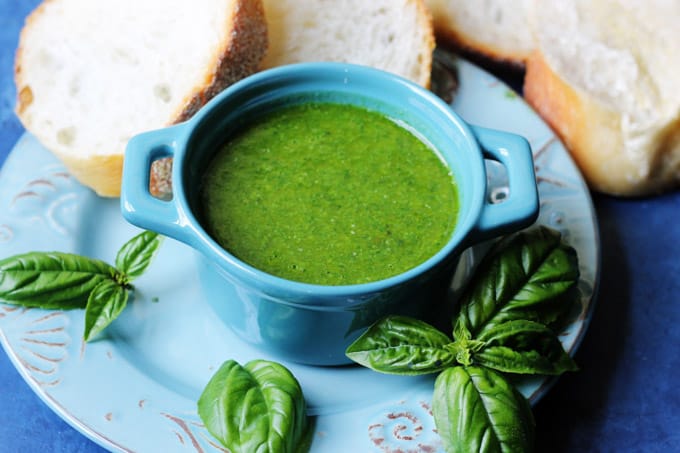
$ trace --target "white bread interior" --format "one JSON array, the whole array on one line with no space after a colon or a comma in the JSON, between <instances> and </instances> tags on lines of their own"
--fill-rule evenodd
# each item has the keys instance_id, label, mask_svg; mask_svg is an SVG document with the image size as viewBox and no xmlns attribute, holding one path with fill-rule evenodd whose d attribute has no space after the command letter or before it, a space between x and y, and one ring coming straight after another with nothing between
<instances>
[{"instance_id":1,"label":"white bread interior","mask_svg":"<svg viewBox=\"0 0 680 453\"><path fill-rule=\"evenodd\" d=\"M317 61L341 61L371 66L400 75L424 86L429 86L433 51L435 43L430 14L422 0L264 0L270 41L269 50L262 63L262 68L269 68L291 63Z\"/></svg>"},{"instance_id":2,"label":"white bread interior","mask_svg":"<svg viewBox=\"0 0 680 453\"><path fill-rule=\"evenodd\" d=\"M429 87L435 26L438 39L452 38L465 47L495 59L526 65L524 96L562 138L593 190L619 195L645 195L680 186L680 56L676 48L680 40L680 3L676 0L487 0L476 2L460 0L335 0L204 0L192 3L178 0L135 2L96 3L85 0L46 0L26 20L16 57L17 113L24 126L61 159L76 178L103 196L118 196L124 148L131 135L187 119L211 97L235 81L259 69L303 61L345 61L379 67ZM168 194L170 186L170 160L151 172L152 193Z\"/></svg>"},{"instance_id":3,"label":"white bread interior","mask_svg":"<svg viewBox=\"0 0 680 453\"><path fill-rule=\"evenodd\" d=\"M267 47L266 25L261 0L203 0L196 2L177 0L121 0L114 2L96 2L88 0L46 0L30 14L21 33L15 66L15 78L18 96L16 111L23 125L64 162L69 171L81 182L103 196L119 196L123 156L128 139L139 132L168 125L187 118L209 99L226 86L256 70Z\"/></svg>"},{"instance_id":4,"label":"white bread interior","mask_svg":"<svg viewBox=\"0 0 680 453\"><path fill-rule=\"evenodd\" d=\"M454 44L465 49L495 60L511 63L521 67L535 46L533 35L528 23L528 17L531 0L425 0L432 13L437 40Z\"/></svg>"},{"instance_id":5,"label":"white bread interior","mask_svg":"<svg viewBox=\"0 0 680 453\"><path fill-rule=\"evenodd\" d=\"M649 195L680 184L680 54L677 47L680 42L680 2L673 0L601 0L596 2L585 0L537 0L530 17L538 48L528 60L524 91L526 98L559 134L581 169L588 183L594 190L616 195L631 196Z\"/></svg>"}]
</instances>

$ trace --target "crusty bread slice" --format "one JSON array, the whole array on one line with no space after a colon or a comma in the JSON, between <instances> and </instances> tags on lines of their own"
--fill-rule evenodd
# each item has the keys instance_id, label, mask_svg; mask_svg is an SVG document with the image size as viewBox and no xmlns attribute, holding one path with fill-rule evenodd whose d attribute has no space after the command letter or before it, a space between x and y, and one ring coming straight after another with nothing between
<instances>
[{"instance_id":1,"label":"crusty bread slice","mask_svg":"<svg viewBox=\"0 0 680 453\"><path fill-rule=\"evenodd\" d=\"M616 195L633 196L651 194L680 184L680 61L680 28L677 23L680 13L680 3L672 0L601 0L597 2L586 0L537 0L536 7L532 8L531 22L536 33L537 49L528 60L524 91L527 100L559 134L581 169L588 183L594 190Z\"/></svg>"},{"instance_id":2,"label":"crusty bread slice","mask_svg":"<svg viewBox=\"0 0 680 453\"><path fill-rule=\"evenodd\" d=\"M264 0L270 39L269 50L262 64L263 69L297 62L320 61L339 61L367 65L398 74L424 86L429 86L433 51L435 43L430 14L422 0Z\"/></svg>"},{"instance_id":3,"label":"crusty bread slice","mask_svg":"<svg viewBox=\"0 0 680 453\"><path fill-rule=\"evenodd\" d=\"M516 66L522 66L535 46L533 35L528 23L528 15L531 0L425 0L432 13L437 40L444 43L452 43L456 46L494 60L511 63Z\"/></svg>"},{"instance_id":4,"label":"crusty bread slice","mask_svg":"<svg viewBox=\"0 0 680 453\"><path fill-rule=\"evenodd\" d=\"M23 125L62 160L71 173L81 182L103 196L119 196L123 156L127 140L137 133L171 124L189 117L209 99L228 85L256 70L267 47L266 23L261 0L204 0L197 2L178 0L123 0L108 2L84 0L46 0L29 16L21 33L15 68L18 101L16 111Z\"/></svg>"}]
</instances>

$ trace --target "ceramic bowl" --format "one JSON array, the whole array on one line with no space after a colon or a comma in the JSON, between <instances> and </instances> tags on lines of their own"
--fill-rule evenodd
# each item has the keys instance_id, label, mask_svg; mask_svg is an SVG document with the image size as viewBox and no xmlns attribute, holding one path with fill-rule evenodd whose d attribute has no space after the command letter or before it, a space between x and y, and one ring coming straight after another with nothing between
<instances>
[{"instance_id":1,"label":"ceramic bowl","mask_svg":"<svg viewBox=\"0 0 680 453\"><path fill-rule=\"evenodd\" d=\"M260 72L229 87L210 101L187 122L136 136L130 140L125 155L121 201L123 215L132 224L172 237L193 247L200 257L201 281L205 297L220 318L245 340L282 359L316 365L337 365L349 363L343 351L371 324L385 315L400 314L431 320L451 308L450 288L462 252L474 244L529 226L538 215L538 197L530 146L524 138L513 134L469 125L432 93L402 78L376 69L344 63L301 63ZM210 158L243 122L256 121L260 115L294 103L313 101L347 103L377 111L407 125L432 145L452 172L458 190L459 210L456 226L445 246L423 263L398 275L370 283L340 286L326 286L291 281L265 273L236 258L215 241L201 224L198 198L202 175ZM149 171L153 161L164 157L173 157L173 195L170 201L157 199L149 193ZM508 196L499 204L487 200L486 158L504 166L509 184Z\"/></svg>"}]
</instances>

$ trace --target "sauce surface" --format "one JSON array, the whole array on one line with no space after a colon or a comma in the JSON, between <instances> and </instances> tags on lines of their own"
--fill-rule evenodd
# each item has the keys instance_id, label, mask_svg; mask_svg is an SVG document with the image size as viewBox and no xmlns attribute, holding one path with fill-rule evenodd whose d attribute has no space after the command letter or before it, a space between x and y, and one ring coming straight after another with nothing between
<instances>
[{"instance_id":1,"label":"sauce surface","mask_svg":"<svg viewBox=\"0 0 680 453\"><path fill-rule=\"evenodd\" d=\"M454 228L458 210L458 201L455 183L448 169L437 154L409 131L381 114L353 106L325 103L311 103L288 107L263 117L255 124L242 130L219 150L208 166L201 190L203 224L216 241L239 259L265 272L292 280L323 285L344 285L370 282L396 275L416 266L431 257L447 243Z\"/></svg>"}]
</instances>

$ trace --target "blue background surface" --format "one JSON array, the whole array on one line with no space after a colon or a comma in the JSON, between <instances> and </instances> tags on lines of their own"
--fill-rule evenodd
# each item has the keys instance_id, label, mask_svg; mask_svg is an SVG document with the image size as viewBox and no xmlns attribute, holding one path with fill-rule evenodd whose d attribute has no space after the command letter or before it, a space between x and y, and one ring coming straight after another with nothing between
<instances>
[{"instance_id":1,"label":"blue background surface","mask_svg":"<svg viewBox=\"0 0 680 453\"><path fill-rule=\"evenodd\" d=\"M680 392L677 378L680 367L680 191L660 196L630 200L593 194L601 234L602 258L600 290L590 328L576 356L580 371L562 376L554 387L535 407L538 452L680 452ZM95 452L103 450L72 428L41 402L19 375L4 352L0 352L0 452ZM23 131L13 112L15 93L12 74L14 54L24 17L36 6L38 0L0 0L0 165ZM512 83L518 80L500 74Z\"/></svg>"}]
</instances>

